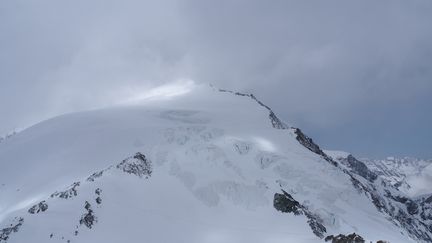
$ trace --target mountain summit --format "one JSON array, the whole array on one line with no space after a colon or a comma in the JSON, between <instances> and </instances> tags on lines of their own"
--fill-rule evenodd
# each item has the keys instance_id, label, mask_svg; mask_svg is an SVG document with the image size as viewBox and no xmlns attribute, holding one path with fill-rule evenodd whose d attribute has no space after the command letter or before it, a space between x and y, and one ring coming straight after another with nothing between
<instances>
[{"instance_id":1,"label":"mountain summit","mask_svg":"<svg viewBox=\"0 0 432 243\"><path fill-rule=\"evenodd\" d=\"M254 95L198 86L187 92L161 100L150 99L140 104L119 106L112 108L64 115L39 123L0 143L0 243L52 242L106 242L183 242L187 243L236 242L357 242L385 240L391 242L432 242L431 210L432 197L412 199L353 156L337 159L325 152L299 129L281 121L273 110Z\"/></svg>"}]
</instances>

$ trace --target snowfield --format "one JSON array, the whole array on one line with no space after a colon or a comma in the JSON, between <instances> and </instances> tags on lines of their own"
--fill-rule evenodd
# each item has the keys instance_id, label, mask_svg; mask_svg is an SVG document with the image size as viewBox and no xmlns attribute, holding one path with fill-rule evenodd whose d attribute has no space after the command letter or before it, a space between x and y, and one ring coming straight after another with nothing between
<instances>
[{"instance_id":1,"label":"snowfield","mask_svg":"<svg viewBox=\"0 0 432 243\"><path fill-rule=\"evenodd\" d=\"M281 122L272 111L253 96L226 92L204 86L196 86L188 93L162 100L149 100L144 103L64 115L37 124L0 143L0 242L16 243L37 242L106 242L224 243L239 242L275 243L282 242L324 242L325 236L356 233L368 241L386 240L393 243L427 242L431 234L427 229L428 222L413 218L416 232L401 223L397 215L391 212L390 205L404 213L409 211L403 203L390 201L384 195L386 189L393 195L403 195L391 186L378 186L378 179L371 181L339 162L335 162L323 152L319 154L307 140L300 141L299 131ZM418 232L424 232L424 238L418 237ZM379 209L376 199L384 205ZM381 193L380 199L373 193Z\"/></svg>"}]
</instances>

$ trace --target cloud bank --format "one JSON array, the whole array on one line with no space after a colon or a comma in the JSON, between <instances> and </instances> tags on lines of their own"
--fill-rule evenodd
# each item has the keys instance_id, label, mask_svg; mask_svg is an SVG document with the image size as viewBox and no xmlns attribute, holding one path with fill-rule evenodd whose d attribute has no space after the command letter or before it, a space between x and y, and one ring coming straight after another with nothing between
<instances>
[{"instance_id":1,"label":"cloud bank","mask_svg":"<svg viewBox=\"0 0 432 243\"><path fill-rule=\"evenodd\" d=\"M0 134L58 114L112 105L120 100L128 100L142 92L180 80L193 80L199 83L212 83L220 87L255 93L273 107L286 120L306 129L321 142L331 148L354 150L362 154L385 154L397 152L432 156L431 152L425 152L431 145L432 132L427 124L432 120L430 108L432 88L432 3L428 1L385 0L381 1L249 1L244 0L222 1L175 0L141 1L133 0L109 1L6 0L0 3Z\"/></svg>"}]
</instances>

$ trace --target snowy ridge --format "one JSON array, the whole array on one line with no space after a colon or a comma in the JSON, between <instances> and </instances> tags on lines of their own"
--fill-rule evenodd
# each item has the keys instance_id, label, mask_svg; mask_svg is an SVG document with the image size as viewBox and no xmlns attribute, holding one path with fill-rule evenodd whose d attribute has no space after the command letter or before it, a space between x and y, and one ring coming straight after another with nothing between
<instances>
[{"instance_id":1,"label":"snowy ridge","mask_svg":"<svg viewBox=\"0 0 432 243\"><path fill-rule=\"evenodd\" d=\"M240 96L248 97L255 101L261 106L265 108L269 111L269 118L273 127L276 129L289 129L290 127L280 120L269 106L266 105L258 99L252 94L248 94L237 92L232 91L223 89L218 89L219 92L225 92L230 93L235 95Z\"/></svg>"}]
</instances>

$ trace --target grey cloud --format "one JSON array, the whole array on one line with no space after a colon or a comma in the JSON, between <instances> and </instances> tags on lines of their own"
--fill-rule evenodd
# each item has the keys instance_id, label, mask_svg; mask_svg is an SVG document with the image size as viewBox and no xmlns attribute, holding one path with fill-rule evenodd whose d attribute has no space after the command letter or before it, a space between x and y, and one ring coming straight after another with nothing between
<instances>
[{"instance_id":1,"label":"grey cloud","mask_svg":"<svg viewBox=\"0 0 432 243\"><path fill-rule=\"evenodd\" d=\"M0 115L2 119L0 134L17 126L22 126L61 113L109 105L132 90L149 88L181 78L190 78L198 82L213 83L221 87L253 92L264 99L287 120L312 132L325 144L364 153L371 149L365 145L356 150L354 143L344 148L349 138L338 136L336 131L352 123L351 131L368 129L380 136L380 129L388 123L394 133L402 125L414 125L415 121L405 121L402 116L408 113L418 119L429 121L432 115L425 104L431 104L432 79L432 3L425 1L314 1L209 1L187 0L137 1L133 0L117 1L17 1L0 2ZM373 154L396 152L407 153L412 151L401 146L393 149L386 145L378 144ZM426 135L422 135L423 151L431 145ZM425 125L420 125L413 134L424 134ZM369 142L372 133L357 144ZM395 140L383 137L384 144ZM352 136L358 136L361 132L352 132ZM426 152L419 152L423 155L432 156Z\"/></svg>"}]
</instances>

